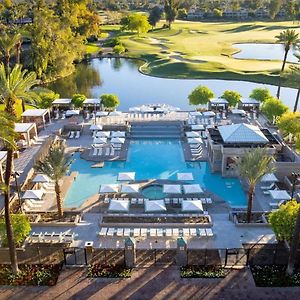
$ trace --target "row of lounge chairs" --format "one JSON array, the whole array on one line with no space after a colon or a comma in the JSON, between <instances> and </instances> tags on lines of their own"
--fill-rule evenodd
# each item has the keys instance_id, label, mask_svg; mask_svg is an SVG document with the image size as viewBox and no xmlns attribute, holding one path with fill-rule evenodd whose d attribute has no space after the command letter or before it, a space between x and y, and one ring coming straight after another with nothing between
<instances>
[{"instance_id":1,"label":"row of lounge chairs","mask_svg":"<svg viewBox=\"0 0 300 300\"><path fill-rule=\"evenodd\" d=\"M113 147L109 147L105 148L99 147L101 148L94 147L93 149L92 156L114 156L115 154L115 148Z\"/></svg>"},{"instance_id":2,"label":"row of lounge chairs","mask_svg":"<svg viewBox=\"0 0 300 300\"><path fill-rule=\"evenodd\" d=\"M99 233L98 233L100 237L108 236L110 237L115 236L124 237L131 237L129 236L138 237L168 237L172 238L181 237L213 237L214 234L211 228L126 228L102 227Z\"/></svg>"},{"instance_id":3,"label":"row of lounge chairs","mask_svg":"<svg viewBox=\"0 0 300 300\"><path fill-rule=\"evenodd\" d=\"M199 143L200 144L190 144L190 150L193 157L196 156L201 156L203 153L203 145ZM192 146L193 145L195 146Z\"/></svg>"},{"instance_id":4,"label":"row of lounge chairs","mask_svg":"<svg viewBox=\"0 0 300 300\"><path fill-rule=\"evenodd\" d=\"M165 198L164 200L165 204L180 204L184 201L187 200L192 201L201 200L203 204L212 204L213 202L211 198L209 197L205 198ZM145 201L150 200L146 198L130 198L132 199L126 198L107 198L107 196L104 200L104 203L108 203L112 200L130 200L130 203L133 204L144 204Z\"/></svg>"},{"instance_id":5,"label":"row of lounge chairs","mask_svg":"<svg viewBox=\"0 0 300 300\"><path fill-rule=\"evenodd\" d=\"M81 138L80 137L80 131L71 131L69 134L69 138L72 139L76 138L75 139Z\"/></svg>"},{"instance_id":6,"label":"row of lounge chairs","mask_svg":"<svg viewBox=\"0 0 300 300\"><path fill-rule=\"evenodd\" d=\"M54 119L57 120L60 118L59 112L58 114L57 112ZM61 118L61 119L65 119L66 117L65 113L62 113Z\"/></svg>"},{"instance_id":7,"label":"row of lounge chairs","mask_svg":"<svg viewBox=\"0 0 300 300\"><path fill-rule=\"evenodd\" d=\"M40 200L28 199L24 201L22 205L22 209L27 212L30 211L37 211L41 210L46 201L42 200Z\"/></svg>"},{"instance_id":8,"label":"row of lounge chairs","mask_svg":"<svg viewBox=\"0 0 300 300\"><path fill-rule=\"evenodd\" d=\"M57 233L54 232L50 233L46 232L42 233L38 233L32 232L28 238L28 242L31 243L71 243L73 242L75 238L75 234L73 233L67 233L63 232Z\"/></svg>"}]
</instances>

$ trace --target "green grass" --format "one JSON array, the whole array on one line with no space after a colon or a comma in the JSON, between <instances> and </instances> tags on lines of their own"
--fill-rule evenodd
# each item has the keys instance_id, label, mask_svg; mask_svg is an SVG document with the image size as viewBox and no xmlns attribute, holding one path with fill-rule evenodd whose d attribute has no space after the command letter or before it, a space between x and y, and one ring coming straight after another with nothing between
<instances>
[{"instance_id":1,"label":"green grass","mask_svg":"<svg viewBox=\"0 0 300 300\"><path fill-rule=\"evenodd\" d=\"M15 106L17 114L17 118L20 119L21 117L22 112L22 108L21 103L19 103ZM0 104L0 111L4 111L5 107L5 105L4 104ZM34 109L35 107L29 105L25 105L25 108L28 109Z\"/></svg>"},{"instance_id":2,"label":"green grass","mask_svg":"<svg viewBox=\"0 0 300 300\"><path fill-rule=\"evenodd\" d=\"M85 46L85 52L88 54L94 54L100 51L101 48L95 43L87 43Z\"/></svg>"}]
</instances>

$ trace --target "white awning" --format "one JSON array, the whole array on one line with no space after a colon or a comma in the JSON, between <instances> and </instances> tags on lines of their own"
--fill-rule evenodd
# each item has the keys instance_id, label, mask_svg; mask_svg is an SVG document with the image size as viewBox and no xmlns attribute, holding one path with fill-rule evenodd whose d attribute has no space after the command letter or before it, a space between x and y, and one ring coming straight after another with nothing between
<instances>
[{"instance_id":1,"label":"white awning","mask_svg":"<svg viewBox=\"0 0 300 300\"><path fill-rule=\"evenodd\" d=\"M145 212L158 212L165 211L167 210L165 204L164 200L146 200L144 204L145 210Z\"/></svg>"},{"instance_id":2,"label":"white awning","mask_svg":"<svg viewBox=\"0 0 300 300\"><path fill-rule=\"evenodd\" d=\"M193 175L192 173L177 173L177 179L180 180L194 180Z\"/></svg>"},{"instance_id":3,"label":"white awning","mask_svg":"<svg viewBox=\"0 0 300 300\"><path fill-rule=\"evenodd\" d=\"M96 99L96 98L94 99L87 99L83 101L83 105L100 105L100 99Z\"/></svg>"},{"instance_id":4,"label":"white awning","mask_svg":"<svg viewBox=\"0 0 300 300\"><path fill-rule=\"evenodd\" d=\"M183 189L185 194L189 194L202 193L204 192L200 185L198 184L191 184L189 185L183 185Z\"/></svg>"},{"instance_id":5,"label":"white awning","mask_svg":"<svg viewBox=\"0 0 300 300\"><path fill-rule=\"evenodd\" d=\"M110 202L109 206L108 211L115 212L128 212L129 210L129 200L118 200L112 199Z\"/></svg>"},{"instance_id":6,"label":"white awning","mask_svg":"<svg viewBox=\"0 0 300 300\"><path fill-rule=\"evenodd\" d=\"M96 133L96 137L106 137L106 138L110 137L110 131L99 131Z\"/></svg>"},{"instance_id":7,"label":"white awning","mask_svg":"<svg viewBox=\"0 0 300 300\"><path fill-rule=\"evenodd\" d=\"M63 99L63 98L61 99L57 99L52 102L52 105L66 105L71 104L72 100L73 99L65 99L67 98Z\"/></svg>"},{"instance_id":8,"label":"white awning","mask_svg":"<svg viewBox=\"0 0 300 300\"><path fill-rule=\"evenodd\" d=\"M122 112L120 111L112 111L114 112L111 112L110 111L109 116L122 116Z\"/></svg>"},{"instance_id":9,"label":"white awning","mask_svg":"<svg viewBox=\"0 0 300 300\"><path fill-rule=\"evenodd\" d=\"M119 185L117 184L104 184L100 186L99 194L100 193L118 193L119 191Z\"/></svg>"},{"instance_id":10,"label":"white awning","mask_svg":"<svg viewBox=\"0 0 300 300\"><path fill-rule=\"evenodd\" d=\"M200 137L200 133L195 131L190 131L185 133L188 138L199 137Z\"/></svg>"},{"instance_id":11,"label":"white awning","mask_svg":"<svg viewBox=\"0 0 300 300\"><path fill-rule=\"evenodd\" d=\"M111 139L111 143L118 144L124 144L125 142L125 138L124 138L115 137Z\"/></svg>"},{"instance_id":12,"label":"white awning","mask_svg":"<svg viewBox=\"0 0 300 300\"><path fill-rule=\"evenodd\" d=\"M48 110L46 109L29 109L24 112L23 112L21 116L24 117L41 117L48 113Z\"/></svg>"},{"instance_id":13,"label":"white awning","mask_svg":"<svg viewBox=\"0 0 300 300\"><path fill-rule=\"evenodd\" d=\"M80 114L80 110L67 110L65 114L67 116L72 116L79 115Z\"/></svg>"},{"instance_id":14,"label":"white awning","mask_svg":"<svg viewBox=\"0 0 300 300\"><path fill-rule=\"evenodd\" d=\"M279 201L280 200L290 200L291 198L291 197L287 192L286 190L270 190L269 192L271 197L275 200Z\"/></svg>"},{"instance_id":15,"label":"white awning","mask_svg":"<svg viewBox=\"0 0 300 300\"><path fill-rule=\"evenodd\" d=\"M26 190L23 195L22 199L36 199L41 200L43 196L44 192L44 190Z\"/></svg>"},{"instance_id":16,"label":"white awning","mask_svg":"<svg viewBox=\"0 0 300 300\"><path fill-rule=\"evenodd\" d=\"M201 138L199 137L195 137L197 138L188 138L188 143L191 144L198 144L203 142Z\"/></svg>"},{"instance_id":17,"label":"white awning","mask_svg":"<svg viewBox=\"0 0 300 300\"><path fill-rule=\"evenodd\" d=\"M103 111L100 111L96 112L96 117L101 117L109 115L108 114L108 112Z\"/></svg>"},{"instance_id":18,"label":"white awning","mask_svg":"<svg viewBox=\"0 0 300 300\"><path fill-rule=\"evenodd\" d=\"M47 183L51 181L47 175L43 174L38 174L33 178L32 182L37 183Z\"/></svg>"},{"instance_id":19,"label":"white awning","mask_svg":"<svg viewBox=\"0 0 300 300\"><path fill-rule=\"evenodd\" d=\"M204 210L203 209L202 201L200 200L186 200L182 201L182 211L185 212L196 212L203 213Z\"/></svg>"},{"instance_id":20,"label":"white awning","mask_svg":"<svg viewBox=\"0 0 300 300\"><path fill-rule=\"evenodd\" d=\"M118 180L121 181L131 181L135 180L135 174L137 173L133 172L120 172L118 175Z\"/></svg>"},{"instance_id":21,"label":"white awning","mask_svg":"<svg viewBox=\"0 0 300 300\"><path fill-rule=\"evenodd\" d=\"M93 140L93 144L106 144L107 142L107 138L101 137L95 137Z\"/></svg>"},{"instance_id":22,"label":"white awning","mask_svg":"<svg viewBox=\"0 0 300 300\"><path fill-rule=\"evenodd\" d=\"M199 131L204 131L205 129L204 125L200 124L198 125L191 125L191 129L194 131L201 130Z\"/></svg>"},{"instance_id":23,"label":"white awning","mask_svg":"<svg viewBox=\"0 0 300 300\"><path fill-rule=\"evenodd\" d=\"M102 130L103 128L103 126L101 125L96 124L92 124L90 127L90 130L93 131Z\"/></svg>"},{"instance_id":24,"label":"white awning","mask_svg":"<svg viewBox=\"0 0 300 300\"><path fill-rule=\"evenodd\" d=\"M180 185L172 184L164 184L163 187L163 193L170 194L181 194L181 187Z\"/></svg>"},{"instance_id":25,"label":"white awning","mask_svg":"<svg viewBox=\"0 0 300 300\"><path fill-rule=\"evenodd\" d=\"M26 133L34 127L36 126L35 123L15 123L15 132L20 133Z\"/></svg>"},{"instance_id":26,"label":"white awning","mask_svg":"<svg viewBox=\"0 0 300 300\"><path fill-rule=\"evenodd\" d=\"M202 113L204 117L214 117L215 115L216 114L212 111L206 111Z\"/></svg>"},{"instance_id":27,"label":"white awning","mask_svg":"<svg viewBox=\"0 0 300 300\"><path fill-rule=\"evenodd\" d=\"M265 174L261 179L261 182L277 182L279 181L277 177L276 177L274 173L267 173L269 174Z\"/></svg>"},{"instance_id":28,"label":"white awning","mask_svg":"<svg viewBox=\"0 0 300 300\"><path fill-rule=\"evenodd\" d=\"M123 193L131 194L132 193L139 193L139 189L140 185L138 184L122 184L121 191Z\"/></svg>"},{"instance_id":29,"label":"white awning","mask_svg":"<svg viewBox=\"0 0 300 300\"><path fill-rule=\"evenodd\" d=\"M111 137L125 137L126 133L123 131L114 131L113 133L112 131Z\"/></svg>"}]
</instances>

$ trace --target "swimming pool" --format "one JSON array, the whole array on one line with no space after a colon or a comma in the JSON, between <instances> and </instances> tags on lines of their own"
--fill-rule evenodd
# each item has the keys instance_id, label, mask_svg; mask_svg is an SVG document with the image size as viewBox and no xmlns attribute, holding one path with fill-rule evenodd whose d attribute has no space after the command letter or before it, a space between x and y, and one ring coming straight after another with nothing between
<instances>
[{"instance_id":1,"label":"swimming pool","mask_svg":"<svg viewBox=\"0 0 300 300\"><path fill-rule=\"evenodd\" d=\"M65 207L78 207L88 198L98 193L100 184L118 183L117 178L119 172L136 172L136 180L151 179L168 179L175 180L177 172L189 172L193 173L195 183L199 183L204 188L214 193L225 200L232 206L244 207L246 204L246 198L238 179L234 178L223 178L218 174L212 174L208 162L187 162L184 160L183 153L180 141L175 139L140 139L131 141L127 161L121 162L105 162L104 168L90 168L95 163L86 161L80 158L79 153L74 153L74 161L71 166L71 171L77 171L79 174L69 190L64 203Z\"/></svg>"}]
</instances>

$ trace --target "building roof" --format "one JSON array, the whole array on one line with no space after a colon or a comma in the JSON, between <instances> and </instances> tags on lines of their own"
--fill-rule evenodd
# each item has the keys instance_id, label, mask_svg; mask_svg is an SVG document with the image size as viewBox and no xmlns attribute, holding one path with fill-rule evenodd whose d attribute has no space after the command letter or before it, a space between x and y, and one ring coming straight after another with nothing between
<instances>
[{"instance_id":1,"label":"building roof","mask_svg":"<svg viewBox=\"0 0 300 300\"><path fill-rule=\"evenodd\" d=\"M93 105L100 105L100 99L88 99L84 100L83 104L86 105L88 104Z\"/></svg>"},{"instance_id":2,"label":"building roof","mask_svg":"<svg viewBox=\"0 0 300 300\"><path fill-rule=\"evenodd\" d=\"M52 102L52 105L63 104L61 105L66 105L71 103L72 99L63 98L61 99L57 99Z\"/></svg>"},{"instance_id":3,"label":"building roof","mask_svg":"<svg viewBox=\"0 0 300 300\"><path fill-rule=\"evenodd\" d=\"M226 99L220 98L214 98L210 100L211 105L212 104L216 104L214 105L218 104L219 105L222 104L226 104L224 105L228 104L228 101Z\"/></svg>"},{"instance_id":4,"label":"building roof","mask_svg":"<svg viewBox=\"0 0 300 300\"><path fill-rule=\"evenodd\" d=\"M31 117L40 117L46 114L47 112L48 114L48 110L46 109L30 109L26 110L26 111L22 113L22 117L26 116Z\"/></svg>"},{"instance_id":5,"label":"building roof","mask_svg":"<svg viewBox=\"0 0 300 300\"><path fill-rule=\"evenodd\" d=\"M255 105L260 104L260 102L254 99L250 98L241 98L240 101L242 104L249 105Z\"/></svg>"},{"instance_id":6,"label":"building roof","mask_svg":"<svg viewBox=\"0 0 300 300\"><path fill-rule=\"evenodd\" d=\"M221 136L225 144L226 143L268 143L269 141L260 129L256 126L243 123L239 124L238 124L219 126L218 128Z\"/></svg>"},{"instance_id":7,"label":"building roof","mask_svg":"<svg viewBox=\"0 0 300 300\"><path fill-rule=\"evenodd\" d=\"M19 133L24 133L28 132L31 128L35 127L35 123L15 123L15 131Z\"/></svg>"}]
</instances>

